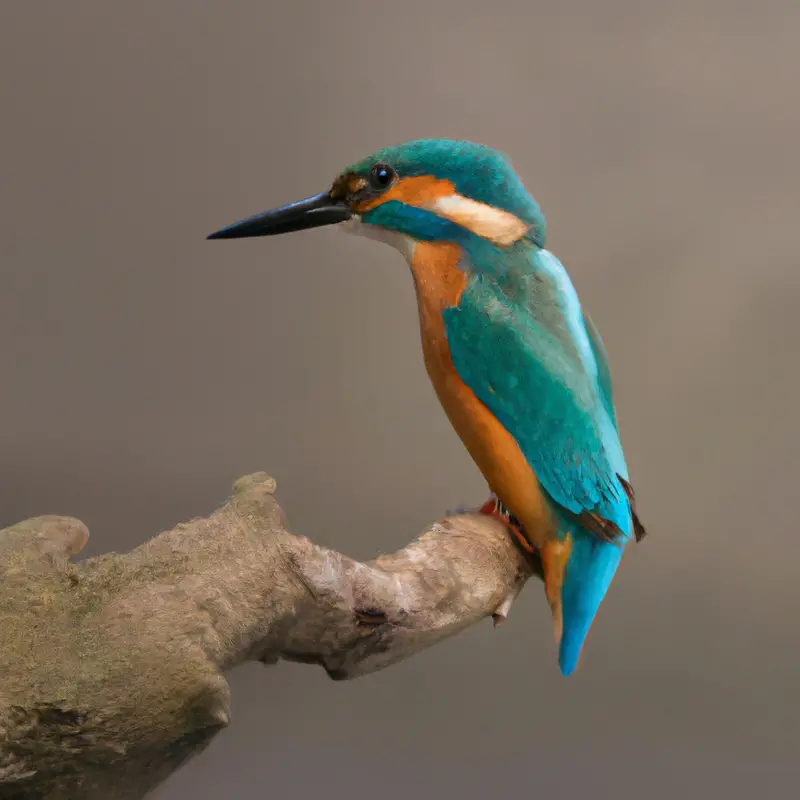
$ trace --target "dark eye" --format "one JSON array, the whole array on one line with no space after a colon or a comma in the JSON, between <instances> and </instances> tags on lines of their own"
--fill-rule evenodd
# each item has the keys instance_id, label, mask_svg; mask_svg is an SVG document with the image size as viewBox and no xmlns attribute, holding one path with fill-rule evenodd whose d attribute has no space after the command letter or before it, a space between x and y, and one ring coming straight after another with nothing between
<instances>
[{"instance_id":1,"label":"dark eye","mask_svg":"<svg viewBox=\"0 0 800 800\"><path fill-rule=\"evenodd\" d=\"M397 176L395 171L387 164L374 164L371 170L370 179L372 186L376 189L385 189L392 183Z\"/></svg>"}]
</instances>

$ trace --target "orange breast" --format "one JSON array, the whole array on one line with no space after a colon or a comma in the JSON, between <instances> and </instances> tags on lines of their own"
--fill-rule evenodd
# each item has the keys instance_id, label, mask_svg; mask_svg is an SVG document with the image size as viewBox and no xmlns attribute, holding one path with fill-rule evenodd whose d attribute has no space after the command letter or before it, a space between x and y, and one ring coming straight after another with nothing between
<instances>
[{"instance_id":1,"label":"orange breast","mask_svg":"<svg viewBox=\"0 0 800 800\"><path fill-rule=\"evenodd\" d=\"M442 311L456 305L466 285L466 275L458 266L461 255L458 245L431 243L418 243L411 266L414 278L418 303L424 359L427 371L439 399L451 423L493 491L524 525L532 543L540 547L555 531L554 521L535 474L512 436L461 379L454 367L446 337Z\"/></svg>"}]
</instances>

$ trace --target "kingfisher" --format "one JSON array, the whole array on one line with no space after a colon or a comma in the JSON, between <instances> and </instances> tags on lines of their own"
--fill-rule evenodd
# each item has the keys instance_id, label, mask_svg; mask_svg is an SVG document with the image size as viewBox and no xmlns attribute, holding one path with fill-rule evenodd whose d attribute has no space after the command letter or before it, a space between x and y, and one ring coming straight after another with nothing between
<instances>
[{"instance_id":1,"label":"kingfisher","mask_svg":"<svg viewBox=\"0 0 800 800\"><path fill-rule=\"evenodd\" d=\"M582 306L564 265L545 246L546 223L543 214L504 154L479 143L427 138L384 148L340 172L326 192L252 216L209 235L210 240L276 235L337 223L350 232L391 245L406 258L415 286L424 363L433 388L451 424L487 482L490 498L479 511L501 519L540 571L552 616L560 670L567 677L575 671L587 636L630 540L640 541L646 532L639 518L619 434L607 354L599 332Z\"/></svg>"}]
</instances>

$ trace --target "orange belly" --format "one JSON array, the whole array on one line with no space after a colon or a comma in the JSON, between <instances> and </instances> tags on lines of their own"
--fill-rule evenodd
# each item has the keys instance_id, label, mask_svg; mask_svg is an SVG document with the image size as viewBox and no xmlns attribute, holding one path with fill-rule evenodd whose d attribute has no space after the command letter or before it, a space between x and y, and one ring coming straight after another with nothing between
<instances>
[{"instance_id":1,"label":"orange belly","mask_svg":"<svg viewBox=\"0 0 800 800\"><path fill-rule=\"evenodd\" d=\"M458 266L461 255L459 246L447 244L419 243L415 249L411 267L415 282L419 311L423 352L427 371L439 399L451 423L491 488L501 501L523 524L532 543L539 547L555 535L555 521L533 470L513 437L461 379L454 367L447 342L442 311L456 305L466 284L466 275Z\"/></svg>"}]
</instances>

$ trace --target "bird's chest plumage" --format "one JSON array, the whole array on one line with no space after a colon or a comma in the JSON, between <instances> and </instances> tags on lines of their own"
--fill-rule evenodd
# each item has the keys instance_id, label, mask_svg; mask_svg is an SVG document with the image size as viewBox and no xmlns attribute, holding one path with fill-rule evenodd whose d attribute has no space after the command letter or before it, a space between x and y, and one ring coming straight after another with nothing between
<instances>
[{"instance_id":1,"label":"bird's chest plumage","mask_svg":"<svg viewBox=\"0 0 800 800\"><path fill-rule=\"evenodd\" d=\"M457 305L469 278L459 266L461 251L457 245L429 243L418 243L409 261L414 278L418 303L423 353L427 372L439 399L451 423L494 492L525 526L537 546L551 534L554 527L551 509L545 500L534 472L514 438L463 381L454 367L447 338L442 312Z\"/></svg>"}]
</instances>

